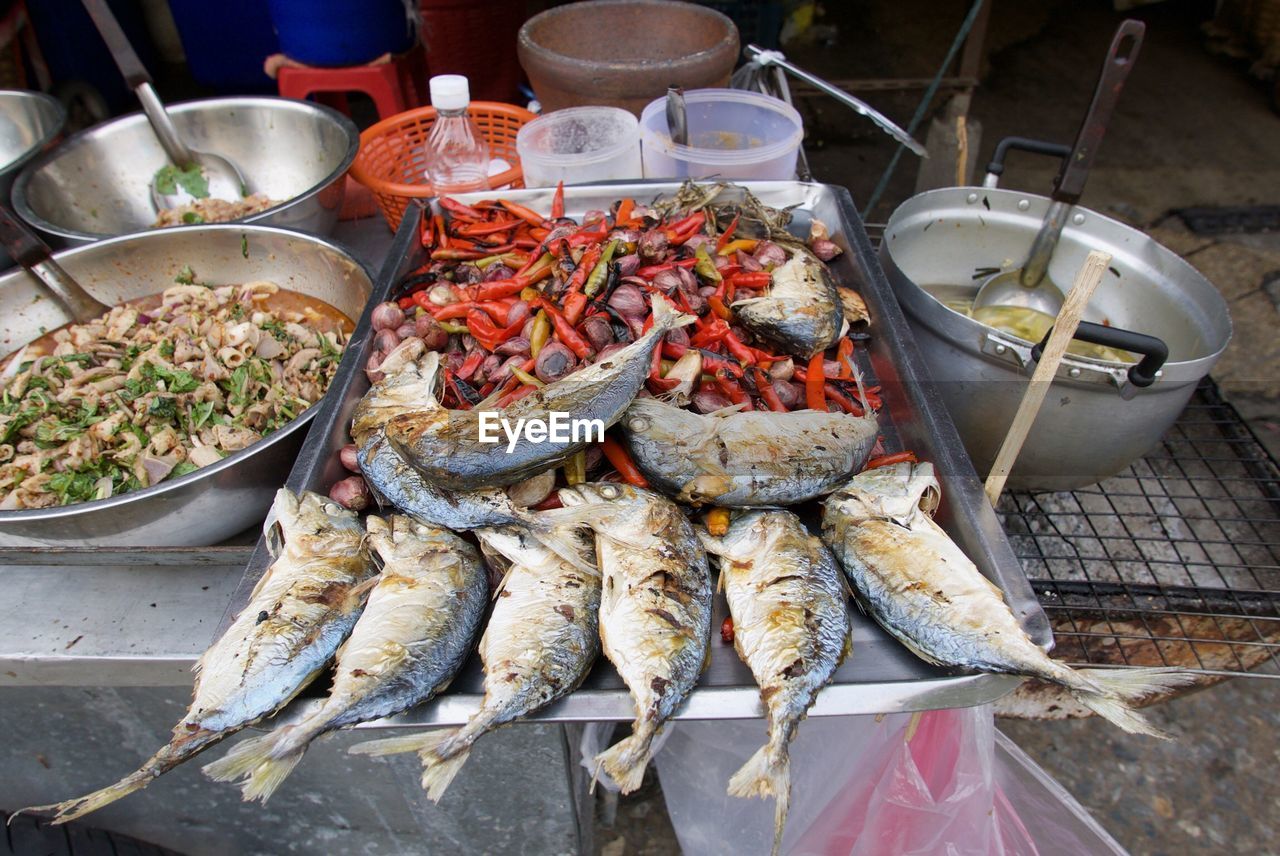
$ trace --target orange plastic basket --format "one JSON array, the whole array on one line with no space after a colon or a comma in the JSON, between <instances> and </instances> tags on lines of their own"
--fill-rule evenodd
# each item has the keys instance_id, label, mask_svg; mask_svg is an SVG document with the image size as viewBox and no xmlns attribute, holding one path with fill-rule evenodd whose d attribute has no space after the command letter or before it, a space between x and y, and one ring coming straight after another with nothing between
<instances>
[{"instance_id":1,"label":"orange plastic basket","mask_svg":"<svg viewBox=\"0 0 1280 856\"><path fill-rule=\"evenodd\" d=\"M397 229L409 200L435 196L432 186L425 180L424 146L437 113L434 107L422 107L392 116L371 126L361 134L359 151L350 169L351 177L372 191L379 207L392 230ZM469 104L468 113L488 143L491 158L500 158L512 164L512 168L489 178L493 187L523 187L522 173L516 147L516 137L520 128L535 117L533 113L513 105L480 101Z\"/></svg>"}]
</instances>

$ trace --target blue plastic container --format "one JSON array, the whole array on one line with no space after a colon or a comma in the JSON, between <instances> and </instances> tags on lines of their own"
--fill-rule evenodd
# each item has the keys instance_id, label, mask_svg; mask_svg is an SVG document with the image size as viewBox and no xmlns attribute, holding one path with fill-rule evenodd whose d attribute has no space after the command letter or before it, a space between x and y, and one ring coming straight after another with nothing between
<instances>
[{"instance_id":1,"label":"blue plastic container","mask_svg":"<svg viewBox=\"0 0 1280 856\"><path fill-rule=\"evenodd\" d=\"M293 59L313 66L343 66L364 64L386 53L400 53L412 45L414 34L403 0L269 0L268 5L282 52Z\"/></svg>"},{"instance_id":2,"label":"blue plastic container","mask_svg":"<svg viewBox=\"0 0 1280 856\"><path fill-rule=\"evenodd\" d=\"M263 72L264 59L280 50L265 0L222 0L216 4L205 0L170 0L170 7L181 38L189 69L196 81L219 92L236 93L275 93L277 83Z\"/></svg>"}]
</instances>

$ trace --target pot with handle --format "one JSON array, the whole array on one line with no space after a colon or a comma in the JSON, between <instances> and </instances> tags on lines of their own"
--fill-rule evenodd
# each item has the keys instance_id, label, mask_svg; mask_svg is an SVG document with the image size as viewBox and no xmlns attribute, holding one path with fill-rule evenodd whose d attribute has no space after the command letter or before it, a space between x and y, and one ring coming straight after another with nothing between
<instances>
[{"instance_id":1,"label":"pot with handle","mask_svg":"<svg viewBox=\"0 0 1280 856\"><path fill-rule=\"evenodd\" d=\"M1065 357L1008 482L1013 489L1064 490L1091 484L1118 472L1151 449L1181 413L1200 379L1207 375L1230 341L1231 325L1226 302L1212 284L1181 258L1139 230L1077 205L1065 224L1047 272L1058 282L1069 281L1092 248L1111 254L1113 260L1089 307L1101 323L1082 323L1074 338L1132 353L1136 362L1124 363L1071 354ZM1001 163L992 163L983 187L946 188L922 193L904 202L889 219L880 252L885 272L912 327L939 394L946 403L980 475L991 466L1043 346L979 322L953 306L976 295L980 282L994 270L1020 264L1053 202L1051 198L997 187ZM1058 155L1066 148L1035 142L1000 146L1001 156L1016 148Z\"/></svg>"}]
</instances>

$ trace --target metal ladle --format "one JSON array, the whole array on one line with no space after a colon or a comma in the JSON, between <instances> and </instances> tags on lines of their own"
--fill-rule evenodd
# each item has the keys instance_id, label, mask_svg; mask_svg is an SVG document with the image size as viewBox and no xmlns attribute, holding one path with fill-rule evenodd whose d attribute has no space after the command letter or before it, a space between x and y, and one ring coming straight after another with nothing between
<instances>
[{"instance_id":1,"label":"metal ladle","mask_svg":"<svg viewBox=\"0 0 1280 856\"><path fill-rule=\"evenodd\" d=\"M1089 172L1123 86L1143 40L1146 25L1131 19L1122 22L1113 38L1089 108L1070 153L1065 158L1055 181L1050 205L1022 267L998 273L985 280L975 297L973 310L993 306L1023 307L1056 317L1063 306L1063 290L1047 276L1047 270L1072 207L1079 201ZM992 165L1004 160L998 151ZM988 179L999 174L989 167Z\"/></svg>"},{"instance_id":2,"label":"metal ladle","mask_svg":"<svg viewBox=\"0 0 1280 856\"><path fill-rule=\"evenodd\" d=\"M249 194L250 189L243 175L235 165L222 156L192 149L182 140L154 89L151 79L105 0L82 0L84 5L127 83L134 91L151 126L172 164L185 172L198 165L207 185L207 191L203 196L194 194L175 180L172 191L161 192L154 177L151 183L151 197L157 212L180 207L202 198L213 198L236 202Z\"/></svg>"},{"instance_id":3,"label":"metal ladle","mask_svg":"<svg viewBox=\"0 0 1280 856\"><path fill-rule=\"evenodd\" d=\"M42 241L5 205L0 205L0 243L15 261L44 284L54 295L76 322L84 323L92 321L106 314L112 308L90 296L77 281L53 259L51 249Z\"/></svg>"}]
</instances>

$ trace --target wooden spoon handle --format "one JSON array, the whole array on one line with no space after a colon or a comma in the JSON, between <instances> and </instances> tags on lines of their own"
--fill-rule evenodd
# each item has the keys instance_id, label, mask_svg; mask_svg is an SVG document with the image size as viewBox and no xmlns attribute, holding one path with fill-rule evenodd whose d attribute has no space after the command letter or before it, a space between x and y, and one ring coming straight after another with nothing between
<instances>
[{"instance_id":1,"label":"wooden spoon handle","mask_svg":"<svg viewBox=\"0 0 1280 856\"><path fill-rule=\"evenodd\" d=\"M1010 472L1027 437L1086 308L1112 259L1112 255L1096 250L1090 253L1077 275L1054 324L1053 330L1004 439L985 484L985 492L993 507L1003 491Z\"/></svg>"}]
</instances>

